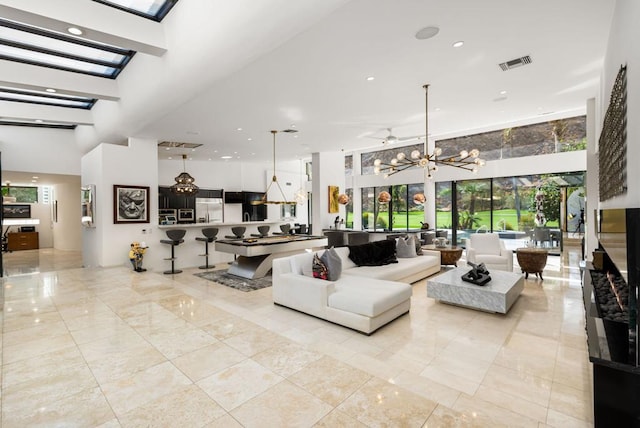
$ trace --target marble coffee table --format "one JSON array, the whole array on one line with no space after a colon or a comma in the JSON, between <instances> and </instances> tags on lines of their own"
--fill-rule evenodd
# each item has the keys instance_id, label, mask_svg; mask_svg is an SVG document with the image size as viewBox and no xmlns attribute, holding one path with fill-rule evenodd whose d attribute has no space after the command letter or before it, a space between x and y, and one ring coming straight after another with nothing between
<instances>
[{"instance_id":1,"label":"marble coffee table","mask_svg":"<svg viewBox=\"0 0 640 428\"><path fill-rule=\"evenodd\" d=\"M490 271L491 281L481 287L461 280L461 276L470 270L467 268L455 268L427 280L427 296L442 302L490 312L506 314L524 289L524 275L494 270Z\"/></svg>"}]
</instances>

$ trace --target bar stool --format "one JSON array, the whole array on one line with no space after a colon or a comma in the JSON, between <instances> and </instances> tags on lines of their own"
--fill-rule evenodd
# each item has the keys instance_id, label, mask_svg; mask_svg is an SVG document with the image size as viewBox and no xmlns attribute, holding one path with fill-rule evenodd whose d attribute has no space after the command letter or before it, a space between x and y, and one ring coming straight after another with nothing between
<instances>
[{"instance_id":1,"label":"bar stool","mask_svg":"<svg viewBox=\"0 0 640 428\"><path fill-rule=\"evenodd\" d=\"M205 265L199 267L199 269L211 269L216 266L208 264L209 251L208 252L209 243L213 242L217 239L217 235L219 230L218 228L203 228L202 232L204 236L202 237L198 236L194 239L205 243L205 253L200 255L205 257Z\"/></svg>"},{"instance_id":2,"label":"bar stool","mask_svg":"<svg viewBox=\"0 0 640 428\"><path fill-rule=\"evenodd\" d=\"M183 238L186 233L186 229L170 229L166 230L166 234L169 239L159 241L162 243L171 245L171 258L166 258L163 260L171 260L171 270L162 272L165 274L174 274L181 273L183 270L176 270L174 263L176 259L174 250L176 246L184 242Z\"/></svg>"},{"instance_id":3,"label":"bar stool","mask_svg":"<svg viewBox=\"0 0 640 428\"><path fill-rule=\"evenodd\" d=\"M225 238L230 239L240 239L244 238L244 234L246 230L246 227L242 226L238 226L236 227L232 227L232 233L235 235L226 235Z\"/></svg>"},{"instance_id":4,"label":"bar stool","mask_svg":"<svg viewBox=\"0 0 640 428\"><path fill-rule=\"evenodd\" d=\"M251 234L252 237L267 237L269 233L270 229L270 226L266 225L262 225L257 227L259 233L257 234Z\"/></svg>"},{"instance_id":5,"label":"bar stool","mask_svg":"<svg viewBox=\"0 0 640 428\"><path fill-rule=\"evenodd\" d=\"M290 224L287 223L285 224L280 225L280 228L281 232L275 232L272 234L277 235L288 235L291 227Z\"/></svg>"}]
</instances>

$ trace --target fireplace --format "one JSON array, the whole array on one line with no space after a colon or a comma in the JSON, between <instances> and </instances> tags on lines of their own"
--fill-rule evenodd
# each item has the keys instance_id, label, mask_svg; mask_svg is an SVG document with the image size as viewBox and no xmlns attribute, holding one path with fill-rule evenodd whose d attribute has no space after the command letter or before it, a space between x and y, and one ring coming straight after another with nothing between
<instances>
[{"instance_id":1,"label":"fireplace","mask_svg":"<svg viewBox=\"0 0 640 428\"><path fill-rule=\"evenodd\" d=\"M627 426L640 427L640 368L637 336L638 326L638 305L637 296L640 277L640 209L613 209L600 211L598 225L599 248L594 257L594 265L588 265L583 275L583 290L589 358L593 366L594 398L594 421L596 426Z\"/></svg>"}]
</instances>

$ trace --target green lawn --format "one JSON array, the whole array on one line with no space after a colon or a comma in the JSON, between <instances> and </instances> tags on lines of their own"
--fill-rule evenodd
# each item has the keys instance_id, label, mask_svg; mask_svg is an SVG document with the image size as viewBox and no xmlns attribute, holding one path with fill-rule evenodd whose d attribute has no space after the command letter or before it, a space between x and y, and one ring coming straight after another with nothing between
<instances>
[{"instance_id":1,"label":"green lawn","mask_svg":"<svg viewBox=\"0 0 640 428\"><path fill-rule=\"evenodd\" d=\"M494 230L519 230L517 221L516 210L514 209L494 210ZM404 212L399 216L394 212L395 222L393 226L394 229L418 229L422 226L420 222L424 221L424 213L421 211L409 211L409 225L406 224ZM490 231L490 211L484 211L476 212L475 215L478 219L478 225L473 228L484 226ZM449 227L451 224L451 212L447 212L437 211L437 224L440 228ZM558 227L558 221L546 223L546 227ZM387 213L378 213L382 218L387 219ZM531 214L527 211L521 211L521 214ZM436 225L430 225L433 229Z\"/></svg>"}]
</instances>

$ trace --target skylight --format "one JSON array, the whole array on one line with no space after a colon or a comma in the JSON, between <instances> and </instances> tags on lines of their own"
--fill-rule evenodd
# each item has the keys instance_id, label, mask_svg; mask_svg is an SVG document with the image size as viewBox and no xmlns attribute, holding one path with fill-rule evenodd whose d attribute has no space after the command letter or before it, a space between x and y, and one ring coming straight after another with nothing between
<instances>
[{"instance_id":1,"label":"skylight","mask_svg":"<svg viewBox=\"0 0 640 428\"><path fill-rule=\"evenodd\" d=\"M72 108L87 109L91 109L97 100L92 98L74 96L59 94L53 94L42 91L38 91L21 89L4 87L0 87L0 100L38 104Z\"/></svg>"},{"instance_id":2,"label":"skylight","mask_svg":"<svg viewBox=\"0 0 640 428\"><path fill-rule=\"evenodd\" d=\"M73 124L63 124L52 122L35 122L31 121L19 120L8 119L0 119L0 126L19 126L23 127L44 128L55 129L74 130L77 125Z\"/></svg>"},{"instance_id":3,"label":"skylight","mask_svg":"<svg viewBox=\"0 0 640 428\"><path fill-rule=\"evenodd\" d=\"M135 52L117 47L90 41L7 20L0 19L0 58L13 61L114 79L131 59Z\"/></svg>"},{"instance_id":4,"label":"skylight","mask_svg":"<svg viewBox=\"0 0 640 428\"><path fill-rule=\"evenodd\" d=\"M178 0L93 0L96 2L109 6L153 20L160 22L168 13Z\"/></svg>"}]
</instances>

